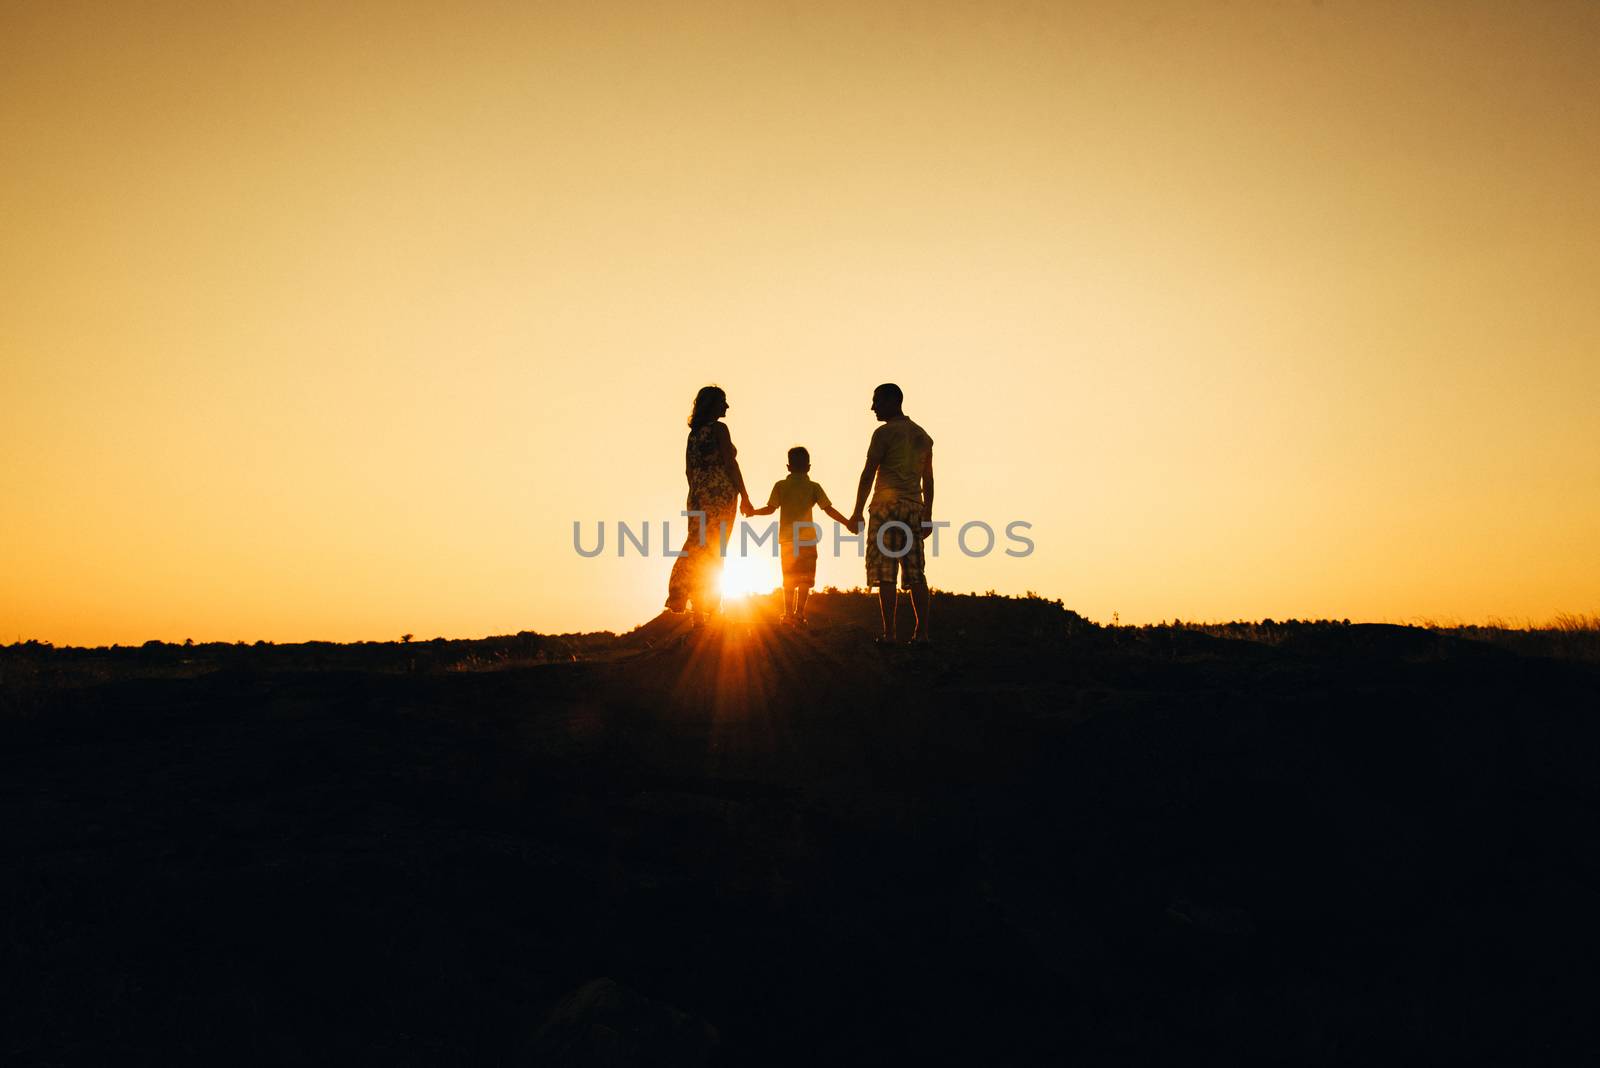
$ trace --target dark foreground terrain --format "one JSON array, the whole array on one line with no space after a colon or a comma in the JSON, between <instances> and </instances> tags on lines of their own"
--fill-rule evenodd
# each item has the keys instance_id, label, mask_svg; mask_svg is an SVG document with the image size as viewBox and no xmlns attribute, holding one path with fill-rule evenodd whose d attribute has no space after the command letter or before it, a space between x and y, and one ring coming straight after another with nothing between
<instances>
[{"instance_id":1,"label":"dark foreground terrain","mask_svg":"<svg viewBox=\"0 0 1600 1068\"><path fill-rule=\"evenodd\" d=\"M872 601L819 595L811 633L780 632L754 612L699 640L662 618L629 635L333 646L0 650L0 1063L33 1064L696 1064L1579 1063L1595 1052L1596 969L1600 967L1600 664L1548 648L1401 627L1293 624L1219 630L1094 628L1050 601L942 597L936 651L879 650L868 645Z\"/></svg>"}]
</instances>

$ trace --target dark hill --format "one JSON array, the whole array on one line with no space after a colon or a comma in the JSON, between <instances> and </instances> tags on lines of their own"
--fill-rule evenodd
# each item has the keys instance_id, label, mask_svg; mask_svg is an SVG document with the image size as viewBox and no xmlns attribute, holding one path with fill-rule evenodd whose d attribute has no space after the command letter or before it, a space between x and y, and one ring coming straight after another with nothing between
<instances>
[{"instance_id":1,"label":"dark hill","mask_svg":"<svg viewBox=\"0 0 1600 1068\"><path fill-rule=\"evenodd\" d=\"M263 1063L842 1064L1572 1062L1593 1049L1591 963L1600 955L1600 778L1595 775L1600 667L1436 631L1332 623L1102 629L1045 600L940 596L936 650L874 649L871 598L817 595L810 633L777 630L755 609L702 638L666 616L625 635L522 635L468 642L0 650L0 838L4 851L0 1057L6 1064Z\"/></svg>"}]
</instances>

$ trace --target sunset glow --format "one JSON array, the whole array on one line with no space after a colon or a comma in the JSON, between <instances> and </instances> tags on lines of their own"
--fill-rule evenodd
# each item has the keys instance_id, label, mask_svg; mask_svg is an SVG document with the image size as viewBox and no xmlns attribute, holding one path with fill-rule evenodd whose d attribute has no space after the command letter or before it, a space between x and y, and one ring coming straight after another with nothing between
<instances>
[{"instance_id":1,"label":"sunset glow","mask_svg":"<svg viewBox=\"0 0 1600 1068\"><path fill-rule=\"evenodd\" d=\"M1574 3L936 4L7 4L0 19L0 396L0 641L348 640L631 628L661 610L670 559L573 552L572 522L682 520L684 419L697 386L720 382L750 493L763 501L794 443L810 447L814 478L848 509L870 432L872 386L894 380L937 444L939 518L1033 523L1031 557L942 555L928 567L934 588L1044 593L1099 621L1309 617L1515 621L1599 610L1600 290L1600 4ZM771 590L776 561L732 562L727 593ZM823 553L817 585L862 585L860 559Z\"/></svg>"}]
</instances>

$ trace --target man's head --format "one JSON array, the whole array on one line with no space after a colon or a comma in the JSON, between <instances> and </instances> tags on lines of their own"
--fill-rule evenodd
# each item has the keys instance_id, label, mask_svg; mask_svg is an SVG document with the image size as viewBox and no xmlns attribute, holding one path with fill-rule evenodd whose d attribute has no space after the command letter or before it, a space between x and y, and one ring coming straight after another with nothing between
<instances>
[{"instance_id":1,"label":"man's head","mask_svg":"<svg viewBox=\"0 0 1600 1068\"><path fill-rule=\"evenodd\" d=\"M796 446L789 449L787 454L788 464L788 470L793 473L805 473L809 471L811 463L808 450L802 446Z\"/></svg>"},{"instance_id":2,"label":"man's head","mask_svg":"<svg viewBox=\"0 0 1600 1068\"><path fill-rule=\"evenodd\" d=\"M885 383L878 386L873 393L871 408L880 421L885 421L902 415L903 392L895 383Z\"/></svg>"}]
</instances>

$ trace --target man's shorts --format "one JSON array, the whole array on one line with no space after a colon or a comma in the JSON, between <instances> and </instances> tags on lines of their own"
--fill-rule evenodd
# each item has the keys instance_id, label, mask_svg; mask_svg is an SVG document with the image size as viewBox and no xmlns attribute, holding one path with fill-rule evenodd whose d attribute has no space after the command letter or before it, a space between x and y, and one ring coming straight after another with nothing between
<instances>
[{"instance_id":1,"label":"man's shorts","mask_svg":"<svg viewBox=\"0 0 1600 1068\"><path fill-rule=\"evenodd\" d=\"M783 585L785 589L800 587L809 589L814 587L818 555L817 547L813 545L802 545L798 547L791 543L780 543L780 554L782 563Z\"/></svg>"},{"instance_id":2,"label":"man's shorts","mask_svg":"<svg viewBox=\"0 0 1600 1068\"><path fill-rule=\"evenodd\" d=\"M925 583L923 539L919 536L925 508L920 500L902 499L887 505L874 505L869 514L865 550L866 577L869 586L894 585L898 571L901 587L908 590ZM880 530L882 534L882 550L879 545Z\"/></svg>"}]
</instances>

